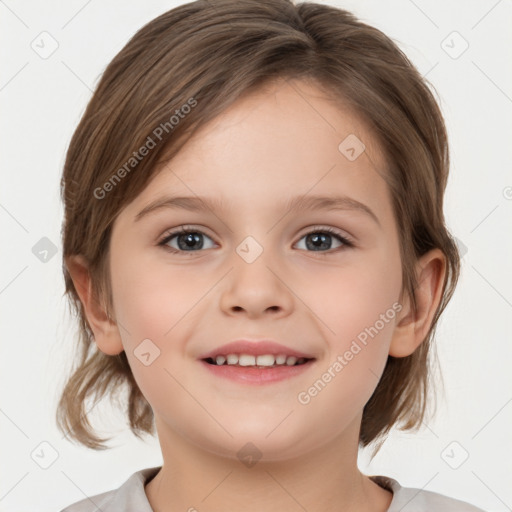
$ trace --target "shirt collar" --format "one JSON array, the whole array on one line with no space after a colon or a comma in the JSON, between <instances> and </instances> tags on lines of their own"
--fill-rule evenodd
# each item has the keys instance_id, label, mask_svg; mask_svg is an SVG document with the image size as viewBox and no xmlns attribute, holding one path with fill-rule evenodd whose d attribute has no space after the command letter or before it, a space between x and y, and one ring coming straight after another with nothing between
<instances>
[{"instance_id":1,"label":"shirt collar","mask_svg":"<svg viewBox=\"0 0 512 512\"><path fill-rule=\"evenodd\" d=\"M121 510L128 512L153 512L145 492L145 486L160 470L162 466L158 466L144 469L132 474L126 482L118 488L106 504L102 504L102 512L117 512ZM393 498L388 511L392 512L396 501L397 493L401 488L399 482L393 478L377 475L375 476L369 476L370 479L385 489L393 493Z\"/></svg>"}]
</instances>

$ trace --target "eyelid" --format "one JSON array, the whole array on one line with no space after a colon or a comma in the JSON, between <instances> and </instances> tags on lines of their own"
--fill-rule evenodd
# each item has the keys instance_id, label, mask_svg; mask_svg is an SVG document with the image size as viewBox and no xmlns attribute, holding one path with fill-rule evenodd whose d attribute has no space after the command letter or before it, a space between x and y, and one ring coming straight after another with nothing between
<instances>
[{"instance_id":1,"label":"eyelid","mask_svg":"<svg viewBox=\"0 0 512 512\"><path fill-rule=\"evenodd\" d=\"M326 225L322 225L316 224L304 228L305 231L301 234L299 240L306 235L316 232L326 232L330 234L335 235L346 241L352 243L350 244L355 244L355 239L345 231L338 228L336 228Z\"/></svg>"},{"instance_id":2,"label":"eyelid","mask_svg":"<svg viewBox=\"0 0 512 512\"><path fill-rule=\"evenodd\" d=\"M217 243L212 235L208 234L206 228L201 227L197 227L193 225L181 225L174 228L168 228L156 244L159 245L163 245L176 236L182 233L193 232L200 233L207 236Z\"/></svg>"}]
</instances>

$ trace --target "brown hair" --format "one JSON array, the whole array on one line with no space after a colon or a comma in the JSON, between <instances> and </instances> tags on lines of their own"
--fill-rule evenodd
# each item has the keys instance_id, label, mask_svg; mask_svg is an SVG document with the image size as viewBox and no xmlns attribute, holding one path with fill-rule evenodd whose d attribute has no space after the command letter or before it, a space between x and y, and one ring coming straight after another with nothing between
<instances>
[{"instance_id":1,"label":"brown hair","mask_svg":"<svg viewBox=\"0 0 512 512\"><path fill-rule=\"evenodd\" d=\"M442 297L425 340L410 356L399 358L389 356L381 380L364 408L359 440L361 447L383 438L394 424L405 430L420 426L425 413L429 380L428 356L437 321L453 293L458 279L460 263L457 248L444 223L443 198L448 176L449 162L447 135L441 111L427 83L396 44L379 30L358 21L353 14L335 7L309 2L295 4L290 0L200 0L171 9L141 28L107 66L69 145L61 183L61 194L65 209L62 234L64 259L71 255L82 255L88 263L95 300L102 304L109 317L113 318L108 256L111 229L118 213L148 185L163 159L171 159L195 131L247 93L277 79L308 79L354 110L371 130L386 159L385 175L392 197L394 213L399 230L404 289L416 307L414 291L417 285L415 260L431 249L440 248L445 253L447 266ZM136 384L124 351L118 355L107 355L97 349L80 300L64 261L63 268L66 292L79 320L79 358L64 388L57 409L58 428L89 448L105 449L105 439L97 436L87 418L86 401L92 397L95 402L127 385L129 394L127 412L131 431L137 436L154 432L153 411ZM126 165L136 150L144 145L159 126L165 126L155 147L129 169ZM179 112L183 113L177 123L168 121Z\"/></svg>"}]
</instances>

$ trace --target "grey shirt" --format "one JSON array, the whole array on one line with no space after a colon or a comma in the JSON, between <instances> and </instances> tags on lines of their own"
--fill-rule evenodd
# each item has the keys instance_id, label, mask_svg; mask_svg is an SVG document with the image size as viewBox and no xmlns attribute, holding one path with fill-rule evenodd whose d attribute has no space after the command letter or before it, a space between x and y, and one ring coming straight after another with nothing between
<instances>
[{"instance_id":1,"label":"grey shirt","mask_svg":"<svg viewBox=\"0 0 512 512\"><path fill-rule=\"evenodd\" d=\"M157 474L161 467L153 467L144 469L134 473L117 489L95 495L77 502L65 508L60 512L153 512L144 490L144 486ZM387 512L484 512L484 511L463 501L457 500L434 492L411 488L404 488L393 478L382 476L369 476L374 482L393 493L393 498Z\"/></svg>"}]
</instances>

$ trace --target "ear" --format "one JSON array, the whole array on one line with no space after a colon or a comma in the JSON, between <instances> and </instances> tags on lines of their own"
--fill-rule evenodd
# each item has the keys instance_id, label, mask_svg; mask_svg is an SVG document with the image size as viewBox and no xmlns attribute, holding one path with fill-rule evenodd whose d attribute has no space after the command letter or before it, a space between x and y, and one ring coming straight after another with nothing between
<instances>
[{"instance_id":1,"label":"ear","mask_svg":"<svg viewBox=\"0 0 512 512\"><path fill-rule=\"evenodd\" d=\"M86 260L80 254L66 257L66 265L83 306L90 327L93 332L95 341L98 349L108 355L116 355L120 353L124 350L117 324L109 318L103 306L99 304L93 293L91 280Z\"/></svg>"},{"instance_id":2,"label":"ear","mask_svg":"<svg viewBox=\"0 0 512 512\"><path fill-rule=\"evenodd\" d=\"M398 317L389 350L389 355L396 357L410 356L425 339L442 296L442 289L446 272L446 259L444 254L440 249L436 248L423 255L418 261L416 267L416 272L418 285L414 292L417 304L417 311L414 311L411 298L407 296L403 304L403 308Z\"/></svg>"}]
</instances>

